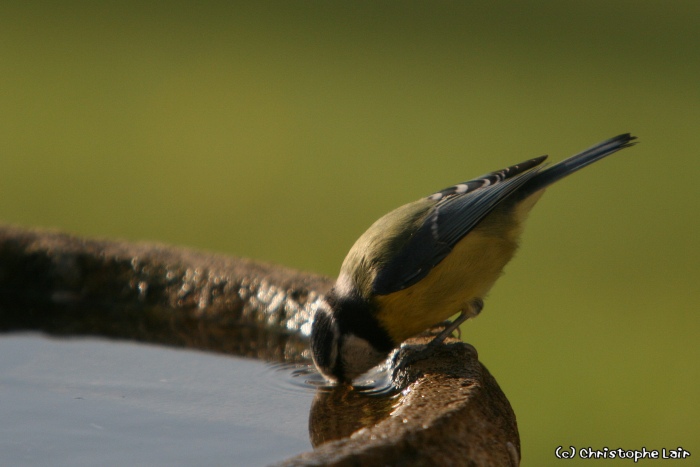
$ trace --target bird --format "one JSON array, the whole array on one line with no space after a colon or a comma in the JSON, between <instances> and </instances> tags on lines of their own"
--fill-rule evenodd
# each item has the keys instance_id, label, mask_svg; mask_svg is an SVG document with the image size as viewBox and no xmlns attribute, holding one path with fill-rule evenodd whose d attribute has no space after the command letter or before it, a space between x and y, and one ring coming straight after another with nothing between
<instances>
[{"instance_id":1,"label":"bird","mask_svg":"<svg viewBox=\"0 0 700 467\"><path fill-rule=\"evenodd\" d=\"M393 210L376 221L358 238L345 257L334 285L317 305L312 318L310 341L312 360L319 372L329 381L348 384L385 360L391 351L408 339L460 313L429 345L434 346L440 343L466 320L479 314L483 307L483 300L516 252L527 215L549 185L588 165L635 144L637 138L627 133L601 142L584 151L551 166L543 164L547 156L541 156L449 187Z\"/></svg>"}]
</instances>

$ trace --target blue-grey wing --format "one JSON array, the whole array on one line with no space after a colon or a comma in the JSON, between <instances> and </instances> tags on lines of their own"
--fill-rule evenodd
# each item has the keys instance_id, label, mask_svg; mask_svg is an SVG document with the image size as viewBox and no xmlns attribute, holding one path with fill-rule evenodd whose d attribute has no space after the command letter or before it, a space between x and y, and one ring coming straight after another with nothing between
<instances>
[{"instance_id":1,"label":"blue-grey wing","mask_svg":"<svg viewBox=\"0 0 700 467\"><path fill-rule=\"evenodd\" d=\"M437 202L422 224L395 256L378 271L373 284L373 294L384 295L404 289L416 283L424 277L451 252L453 247L504 199L537 174L546 156L542 156L475 179L446 188L428 197Z\"/></svg>"}]
</instances>

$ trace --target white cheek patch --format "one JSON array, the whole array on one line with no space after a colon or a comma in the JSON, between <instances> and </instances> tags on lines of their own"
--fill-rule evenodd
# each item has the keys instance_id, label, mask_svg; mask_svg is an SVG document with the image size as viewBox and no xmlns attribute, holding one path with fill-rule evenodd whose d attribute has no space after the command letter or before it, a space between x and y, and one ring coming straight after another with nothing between
<instances>
[{"instance_id":1,"label":"white cheek patch","mask_svg":"<svg viewBox=\"0 0 700 467\"><path fill-rule=\"evenodd\" d=\"M366 372L383 361L386 357L385 353L377 351L368 341L353 334L350 334L344 337L342 345L342 355L341 355L345 376L352 380Z\"/></svg>"},{"instance_id":2,"label":"white cheek patch","mask_svg":"<svg viewBox=\"0 0 700 467\"><path fill-rule=\"evenodd\" d=\"M323 300L318 304L314 314L312 328L311 343L312 357L315 364L319 371L329 379L333 379L332 370L336 365L338 360L338 345L340 341L340 331L327 303Z\"/></svg>"},{"instance_id":3,"label":"white cheek patch","mask_svg":"<svg viewBox=\"0 0 700 467\"><path fill-rule=\"evenodd\" d=\"M353 293L354 289L351 278L345 274L341 274L337 279L334 288L338 296L342 297L349 296Z\"/></svg>"}]
</instances>

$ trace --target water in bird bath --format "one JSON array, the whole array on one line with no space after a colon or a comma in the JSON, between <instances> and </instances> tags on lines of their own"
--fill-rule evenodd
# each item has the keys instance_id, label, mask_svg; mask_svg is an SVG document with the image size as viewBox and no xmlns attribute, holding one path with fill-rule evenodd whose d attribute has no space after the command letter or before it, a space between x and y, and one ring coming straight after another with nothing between
<instances>
[{"instance_id":1,"label":"water in bird bath","mask_svg":"<svg viewBox=\"0 0 700 467\"><path fill-rule=\"evenodd\" d=\"M308 430L309 410L318 378L301 366L272 367L264 362L210 353L90 338L56 339L33 334L4 334L0 339L0 465L67 466L120 465L266 465L311 449Z\"/></svg>"}]
</instances>

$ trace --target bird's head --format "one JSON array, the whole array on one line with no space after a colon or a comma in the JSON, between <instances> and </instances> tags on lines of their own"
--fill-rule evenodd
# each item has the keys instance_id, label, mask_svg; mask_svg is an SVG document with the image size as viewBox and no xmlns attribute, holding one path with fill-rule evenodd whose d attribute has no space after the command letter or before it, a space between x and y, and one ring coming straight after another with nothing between
<instances>
[{"instance_id":1,"label":"bird's head","mask_svg":"<svg viewBox=\"0 0 700 467\"><path fill-rule=\"evenodd\" d=\"M320 302L315 312L311 330L310 342L313 360L320 373L330 380L345 383L350 383L356 378L369 370L383 361L393 346L392 344L372 342L373 336L363 332L362 318L365 314L370 317L369 311L362 308L356 309L364 305L351 301L338 299L332 292L328 297ZM377 325L372 321L373 326Z\"/></svg>"}]
</instances>

